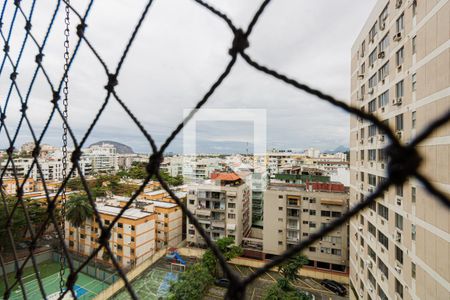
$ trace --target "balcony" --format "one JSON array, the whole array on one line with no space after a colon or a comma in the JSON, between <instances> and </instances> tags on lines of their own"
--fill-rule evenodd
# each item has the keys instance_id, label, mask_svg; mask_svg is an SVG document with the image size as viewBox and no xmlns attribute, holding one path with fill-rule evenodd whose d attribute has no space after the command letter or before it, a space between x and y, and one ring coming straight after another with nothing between
<instances>
[{"instance_id":1,"label":"balcony","mask_svg":"<svg viewBox=\"0 0 450 300\"><path fill-rule=\"evenodd\" d=\"M293 244L297 244L300 240L300 238L298 237L292 237L288 236L287 239L287 243Z\"/></svg>"},{"instance_id":2,"label":"balcony","mask_svg":"<svg viewBox=\"0 0 450 300\"><path fill-rule=\"evenodd\" d=\"M204 208L200 208L196 210L196 215L200 217L210 217L211 215L211 210L209 209Z\"/></svg>"},{"instance_id":3,"label":"balcony","mask_svg":"<svg viewBox=\"0 0 450 300\"><path fill-rule=\"evenodd\" d=\"M223 220L212 220L211 223L212 226L215 227L225 228L225 221Z\"/></svg>"}]
</instances>

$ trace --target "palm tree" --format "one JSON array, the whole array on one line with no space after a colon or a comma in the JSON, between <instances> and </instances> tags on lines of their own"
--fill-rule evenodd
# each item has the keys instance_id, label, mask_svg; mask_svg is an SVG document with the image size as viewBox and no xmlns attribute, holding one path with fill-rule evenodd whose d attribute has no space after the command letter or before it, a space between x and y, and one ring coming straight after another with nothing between
<instances>
[{"instance_id":1,"label":"palm tree","mask_svg":"<svg viewBox=\"0 0 450 300\"><path fill-rule=\"evenodd\" d=\"M86 194L78 194L74 195L71 195L69 199L66 204L66 218L73 226L77 228L77 250L79 254L80 252L79 229L84 223L87 219L92 218L94 212L93 208L90 203Z\"/></svg>"}]
</instances>

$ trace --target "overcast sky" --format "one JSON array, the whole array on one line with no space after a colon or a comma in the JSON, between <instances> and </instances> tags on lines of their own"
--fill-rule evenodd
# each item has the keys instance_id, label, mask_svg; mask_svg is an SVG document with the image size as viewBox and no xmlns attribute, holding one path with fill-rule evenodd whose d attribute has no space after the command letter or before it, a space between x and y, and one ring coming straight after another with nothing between
<instances>
[{"instance_id":1,"label":"overcast sky","mask_svg":"<svg viewBox=\"0 0 450 300\"><path fill-rule=\"evenodd\" d=\"M182 119L185 110L194 107L225 67L230 58L228 53L233 37L225 23L191 0L155 0L121 70L117 93L160 145ZM345 0L286 1L278 0L270 4L252 33L247 51L254 59L299 81L318 88L348 102L350 91L350 52L352 44L376 0L353 1ZM329 149L348 144L349 118L345 113L255 70L239 58L230 75L210 99L204 108L263 109L267 110L267 148L303 149L309 147ZM87 21L86 35L111 70L115 67L146 2L134 0L126 1L101 0L95 1ZM70 73L69 122L79 140L82 136L105 99L106 92L104 88L107 78L101 65L86 45L82 44ZM197 148L203 152L244 152L253 139L253 127L251 122L200 122ZM116 101L112 99L86 144L105 139L126 143L139 152L149 151L148 143ZM60 10L44 52L44 65L52 81L57 85L62 76L63 58L63 10ZM43 76L40 72L29 97L29 119L39 135L49 115L51 92ZM228 15L238 27L245 28L261 1L223 0L209 2ZM38 51L29 39L19 66L17 82L24 98L35 67L34 58ZM32 22L32 32L41 43L51 17L55 0L37 1ZM13 90L7 109L7 128L11 133L16 129L19 115L19 96ZM16 58L24 37L24 20L18 14L11 38L11 57ZM0 102L4 110L10 83L9 76L13 69L7 60L0 77ZM43 143L60 145L61 121L54 119ZM6 34L13 17L14 8L10 0L5 12L2 31ZM31 140L30 131L23 125L18 138L18 145ZM182 134L168 150L182 152ZM76 7L81 13L86 7L87 1L76 1ZM6 137L4 129L0 134L1 147L5 147ZM22 1L24 9L28 14L30 1ZM80 23L72 13L72 27ZM78 39L72 29L72 46Z\"/></svg>"}]
</instances>

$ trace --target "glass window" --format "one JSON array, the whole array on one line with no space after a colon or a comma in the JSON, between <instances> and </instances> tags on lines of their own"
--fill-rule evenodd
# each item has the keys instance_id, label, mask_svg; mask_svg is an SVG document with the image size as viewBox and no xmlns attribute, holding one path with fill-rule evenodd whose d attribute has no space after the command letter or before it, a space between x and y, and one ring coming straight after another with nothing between
<instances>
[{"instance_id":1,"label":"glass window","mask_svg":"<svg viewBox=\"0 0 450 300\"><path fill-rule=\"evenodd\" d=\"M412 39L412 53L415 54L416 54L416 37L415 35Z\"/></svg>"},{"instance_id":2,"label":"glass window","mask_svg":"<svg viewBox=\"0 0 450 300\"><path fill-rule=\"evenodd\" d=\"M401 185L396 185L396 195L402 197L403 195L403 185L399 184Z\"/></svg>"},{"instance_id":3,"label":"glass window","mask_svg":"<svg viewBox=\"0 0 450 300\"><path fill-rule=\"evenodd\" d=\"M395 116L396 126L396 130L403 130L403 114L398 114L400 115Z\"/></svg>"},{"instance_id":4,"label":"glass window","mask_svg":"<svg viewBox=\"0 0 450 300\"><path fill-rule=\"evenodd\" d=\"M368 181L369 185L375 186L376 184L376 175L370 174L368 174ZM376 151L374 148L373 152L376 153ZM369 159L370 161L370 156ZM371 159L374 160L376 159Z\"/></svg>"},{"instance_id":5,"label":"glass window","mask_svg":"<svg viewBox=\"0 0 450 300\"><path fill-rule=\"evenodd\" d=\"M411 115L411 123L412 121L411 125L413 129L416 127L416 111L413 111Z\"/></svg>"},{"instance_id":6,"label":"glass window","mask_svg":"<svg viewBox=\"0 0 450 300\"><path fill-rule=\"evenodd\" d=\"M415 187L411 187L411 199L412 203L415 203L416 201L416 189Z\"/></svg>"},{"instance_id":7,"label":"glass window","mask_svg":"<svg viewBox=\"0 0 450 300\"><path fill-rule=\"evenodd\" d=\"M389 220L389 209L385 206L380 203L378 203L378 214L382 217L387 220Z\"/></svg>"},{"instance_id":8,"label":"glass window","mask_svg":"<svg viewBox=\"0 0 450 300\"><path fill-rule=\"evenodd\" d=\"M384 274L386 278L388 278L389 272L387 266L382 262L380 258L378 258L378 267L380 271Z\"/></svg>"},{"instance_id":9,"label":"glass window","mask_svg":"<svg viewBox=\"0 0 450 300\"><path fill-rule=\"evenodd\" d=\"M396 53L396 65L399 66L403 64L404 60L404 47L401 47Z\"/></svg>"},{"instance_id":10,"label":"glass window","mask_svg":"<svg viewBox=\"0 0 450 300\"><path fill-rule=\"evenodd\" d=\"M416 91L416 73L415 73L413 74L412 75L411 79L412 81L411 80L412 87L412 91Z\"/></svg>"},{"instance_id":11,"label":"glass window","mask_svg":"<svg viewBox=\"0 0 450 300\"><path fill-rule=\"evenodd\" d=\"M400 32L404 30L404 14L402 14L396 21L396 28L397 32Z\"/></svg>"},{"instance_id":12,"label":"glass window","mask_svg":"<svg viewBox=\"0 0 450 300\"><path fill-rule=\"evenodd\" d=\"M411 276L414 280L416 277L416 267L415 263L411 263Z\"/></svg>"},{"instance_id":13,"label":"glass window","mask_svg":"<svg viewBox=\"0 0 450 300\"><path fill-rule=\"evenodd\" d=\"M403 264L403 252L397 245L396 247L396 259L399 263Z\"/></svg>"},{"instance_id":14,"label":"glass window","mask_svg":"<svg viewBox=\"0 0 450 300\"><path fill-rule=\"evenodd\" d=\"M388 5L386 5L382 11L379 17L379 26L380 30L384 30L385 26L385 21L387 20L388 16Z\"/></svg>"},{"instance_id":15,"label":"glass window","mask_svg":"<svg viewBox=\"0 0 450 300\"><path fill-rule=\"evenodd\" d=\"M376 126L372 124L373 125L369 125L368 130L368 136L371 137L375 136L377 132L377 128ZM373 101L375 101L374 99ZM369 106L370 108L370 105Z\"/></svg>"},{"instance_id":16,"label":"glass window","mask_svg":"<svg viewBox=\"0 0 450 300\"><path fill-rule=\"evenodd\" d=\"M369 58L369 65L371 65L372 66L375 62L377 59L377 50L376 48L370 53Z\"/></svg>"},{"instance_id":17,"label":"glass window","mask_svg":"<svg viewBox=\"0 0 450 300\"><path fill-rule=\"evenodd\" d=\"M377 33L377 23L376 21L370 30L369 33L369 39L372 43Z\"/></svg>"},{"instance_id":18,"label":"glass window","mask_svg":"<svg viewBox=\"0 0 450 300\"><path fill-rule=\"evenodd\" d=\"M369 80L368 84L369 88L372 88L377 85L377 77L375 73L373 76L369 78Z\"/></svg>"},{"instance_id":19,"label":"glass window","mask_svg":"<svg viewBox=\"0 0 450 300\"><path fill-rule=\"evenodd\" d=\"M368 160L371 161L375 161L376 159L376 149L369 149L368 152ZM369 184L370 182L370 174L369 176Z\"/></svg>"},{"instance_id":20,"label":"glass window","mask_svg":"<svg viewBox=\"0 0 450 300\"><path fill-rule=\"evenodd\" d=\"M382 94L378 96L378 105L380 108L386 106L389 102L389 90L384 91Z\"/></svg>"},{"instance_id":21,"label":"glass window","mask_svg":"<svg viewBox=\"0 0 450 300\"><path fill-rule=\"evenodd\" d=\"M396 85L396 98L400 98L404 96L404 82L403 80L399 82Z\"/></svg>"},{"instance_id":22,"label":"glass window","mask_svg":"<svg viewBox=\"0 0 450 300\"><path fill-rule=\"evenodd\" d=\"M379 69L378 74L378 80L381 81L385 79L389 74L389 61L388 61Z\"/></svg>"},{"instance_id":23,"label":"glass window","mask_svg":"<svg viewBox=\"0 0 450 300\"><path fill-rule=\"evenodd\" d=\"M397 294L402 298L403 298L403 286L396 278L395 281L395 289Z\"/></svg>"},{"instance_id":24,"label":"glass window","mask_svg":"<svg viewBox=\"0 0 450 300\"><path fill-rule=\"evenodd\" d=\"M368 105L368 112L370 113L375 112L377 107L376 105L376 101L375 99L371 101L370 101Z\"/></svg>"},{"instance_id":25,"label":"glass window","mask_svg":"<svg viewBox=\"0 0 450 300\"><path fill-rule=\"evenodd\" d=\"M403 217L400 215L396 213L395 214L395 224L398 229L403 230Z\"/></svg>"},{"instance_id":26,"label":"glass window","mask_svg":"<svg viewBox=\"0 0 450 300\"><path fill-rule=\"evenodd\" d=\"M376 236L376 228L372 223L368 222L368 229L369 233L371 233L375 238ZM374 259L375 261L375 258Z\"/></svg>"}]
</instances>

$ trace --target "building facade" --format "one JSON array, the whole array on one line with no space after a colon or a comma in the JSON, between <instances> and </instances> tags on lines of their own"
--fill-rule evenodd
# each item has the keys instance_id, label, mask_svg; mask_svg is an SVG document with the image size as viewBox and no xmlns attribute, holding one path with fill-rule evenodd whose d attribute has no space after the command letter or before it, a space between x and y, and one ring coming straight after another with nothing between
<instances>
[{"instance_id":1,"label":"building facade","mask_svg":"<svg viewBox=\"0 0 450 300\"><path fill-rule=\"evenodd\" d=\"M407 143L450 107L450 1L442 0L403 1L397 0L379 0L375 6L352 48L351 104L377 116L392 128L402 143ZM450 294L450 211L426 192L419 182L409 178L404 185L393 187L372 205L351 221L350 230L350 271L351 297L361 299L448 299ZM387 138L373 125L352 115L350 123L351 204L357 203L373 190L386 176L387 158L383 149L387 144ZM449 197L450 191L450 124L446 124L432 134L429 139L419 145L418 150L424 159L419 170Z\"/></svg>"},{"instance_id":2,"label":"building facade","mask_svg":"<svg viewBox=\"0 0 450 300\"><path fill-rule=\"evenodd\" d=\"M262 251L267 259L281 254L287 249L299 243L302 239L306 239L312 233L318 231L321 227L339 217L348 209L348 191L330 191L306 190L304 185L286 184L270 184L264 196L264 222L262 238L263 246ZM309 266L327 271L348 272L348 226L344 225L308 248L304 253L310 261Z\"/></svg>"},{"instance_id":3,"label":"building facade","mask_svg":"<svg viewBox=\"0 0 450 300\"><path fill-rule=\"evenodd\" d=\"M251 200L250 189L246 183L244 183L240 177L233 173L220 173L214 180L208 181L202 184L194 185L190 185L187 197L187 207L195 216L209 235L213 241L223 237L233 237L237 245L241 245L243 237L249 235L251 227ZM193 245L201 246L205 246L205 242L193 225L187 220L187 242Z\"/></svg>"}]
</instances>

